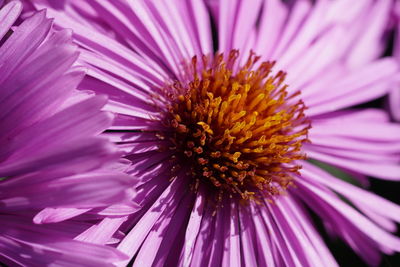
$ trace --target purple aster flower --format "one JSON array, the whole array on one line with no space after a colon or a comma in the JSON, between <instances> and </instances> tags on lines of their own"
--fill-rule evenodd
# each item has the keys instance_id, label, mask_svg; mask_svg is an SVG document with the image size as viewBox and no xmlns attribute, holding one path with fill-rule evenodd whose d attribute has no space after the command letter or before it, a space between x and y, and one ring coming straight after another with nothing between
<instances>
[{"instance_id":1,"label":"purple aster flower","mask_svg":"<svg viewBox=\"0 0 400 267\"><path fill-rule=\"evenodd\" d=\"M90 88L111 98L105 109L116 113L116 118L106 135L119 145L132 165L127 172L140 178L134 200L142 206L135 214L117 218L107 226L120 229L127 234L117 248L130 256L134 266L338 266L310 218L310 210L320 217L328 233L343 240L370 265L378 265L382 253L390 254L400 250L400 239L393 234L400 219L400 207L366 190L369 175L386 180L399 180L400 126L389 122L388 114L378 109L358 109L353 107L386 94L397 81L399 66L393 58L381 58L385 45L383 38L393 1L351 0L285 1L274 0L244 1L67 1L55 4L37 0L32 1L36 8L47 8L58 26L74 29L74 41L81 47L80 63L88 67L88 74L79 86L82 90ZM331 165L352 177L353 184L340 179L320 166Z\"/></svg>"},{"instance_id":2,"label":"purple aster flower","mask_svg":"<svg viewBox=\"0 0 400 267\"><path fill-rule=\"evenodd\" d=\"M108 209L114 205L127 200L128 192L133 185L130 177L115 170L121 165L117 161L121 155L113 144L98 135L111 125L112 115L101 110L106 101L105 97L77 91L76 87L85 75L81 68L72 66L78 57L76 46L72 44L70 31L64 30L56 32L51 30L52 20L46 18L44 11L37 12L17 26L13 26L22 9L22 4L14 0L0 10L0 123L1 127L0 140L0 263L10 266L110 266L114 262L127 257L114 248L93 243L116 242L111 238L97 242L84 237L92 225L88 222L78 221L67 221L55 224L43 225L34 224L33 220L38 211L47 212L45 208L90 210L95 209ZM40 215L34 221L40 222ZM92 243L79 241L86 240Z\"/></svg>"}]
</instances>

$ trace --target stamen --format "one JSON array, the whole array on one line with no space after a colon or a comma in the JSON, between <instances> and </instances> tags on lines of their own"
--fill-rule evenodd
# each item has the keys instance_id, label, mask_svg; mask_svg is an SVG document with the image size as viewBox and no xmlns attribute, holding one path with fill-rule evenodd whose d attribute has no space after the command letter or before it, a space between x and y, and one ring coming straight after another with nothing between
<instances>
[{"instance_id":1,"label":"stamen","mask_svg":"<svg viewBox=\"0 0 400 267\"><path fill-rule=\"evenodd\" d=\"M281 193L292 184L293 174L300 170L297 160L306 158L301 151L302 143L308 140L307 135L310 124L304 114L305 104L298 99L299 91L290 95L284 82L286 74L280 70L276 75L272 74L273 62L263 62L256 67L259 58L252 53L243 67L237 66L238 50L233 50L226 56L219 52L213 59L204 55L201 62L206 66L200 71L198 57L193 57L190 65L186 67L186 76L191 78L186 82L176 81L165 89L169 98L168 111L163 114L163 119L170 128L164 133L158 135L160 139L169 134L172 143L171 147L176 147L174 156L184 162L179 165L186 166L189 160L191 174L193 180L191 188L197 190L201 182L217 192L215 196L219 199L225 196L257 201L263 198L268 198Z\"/></svg>"}]
</instances>

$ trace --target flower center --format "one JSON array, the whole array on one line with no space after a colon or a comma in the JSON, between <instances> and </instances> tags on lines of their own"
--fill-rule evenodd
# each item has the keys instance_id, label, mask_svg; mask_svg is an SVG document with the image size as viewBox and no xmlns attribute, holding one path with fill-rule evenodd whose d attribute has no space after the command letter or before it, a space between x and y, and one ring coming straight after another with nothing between
<instances>
[{"instance_id":1,"label":"flower center","mask_svg":"<svg viewBox=\"0 0 400 267\"><path fill-rule=\"evenodd\" d=\"M294 174L301 168L296 161L306 156L300 152L302 144L307 140L307 133L310 125L304 114L305 106L301 100L295 100L299 92L289 95L284 84L285 73L281 71L272 75L273 62L264 62L255 67L259 59L252 52L243 67L238 67L238 51L232 50L224 61L224 54L217 54L212 58L202 57L202 68L195 56L186 70L190 73L188 82L177 82L169 86L170 103L163 118L169 130L169 136L172 143L169 149L175 151L175 156L180 163L190 167L188 173L193 181L192 185L196 190L202 182L217 191L219 196L224 195L248 200L266 198L279 194L290 185Z\"/></svg>"}]
</instances>

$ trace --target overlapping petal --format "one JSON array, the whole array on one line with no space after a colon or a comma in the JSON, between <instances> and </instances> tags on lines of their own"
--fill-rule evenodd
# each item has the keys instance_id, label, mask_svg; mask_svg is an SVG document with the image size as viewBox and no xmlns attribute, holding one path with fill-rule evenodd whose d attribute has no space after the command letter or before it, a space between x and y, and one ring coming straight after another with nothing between
<instances>
[{"instance_id":1,"label":"overlapping petal","mask_svg":"<svg viewBox=\"0 0 400 267\"><path fill-rule=\"evenodd\" d=\"M53 31L52 20L47 18L45 11L36 12L17 26L14 26L22 10L22 3L12 0L0 10L0 36L2 40L0 48L0 126L2 130L0 134L0 144L2 148L0 152L0 262L12 266L77 266L111 266L115 262L125 259L125 255L117 250L103 245L114 238L114 232L102 241L85 242L73 239L88 230L93 224L80 221L67 221L45 226L36 224L45 222L33 217L44 208L83 209L105 209L114 204L129 203L131 187L135 184L133 179L119 171L117 167L121 152L105 138L98 135L111 125L113 116L102 109L106 102L106 97L90 95L76 90L85 73L83 69L74 66L79 54L76 45L72 44L70 30Z\"/></svg>"}]
</instances>

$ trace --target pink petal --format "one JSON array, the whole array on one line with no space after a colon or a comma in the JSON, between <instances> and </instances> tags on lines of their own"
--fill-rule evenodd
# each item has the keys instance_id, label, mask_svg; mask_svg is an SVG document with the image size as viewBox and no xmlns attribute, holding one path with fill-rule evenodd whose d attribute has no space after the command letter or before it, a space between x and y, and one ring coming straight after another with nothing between
<instances>
[{"instance_id":1,"label":"pink petal","mask_svg":"<svg viewBox=\"0 0 400 267\"><path fill-rule=\"evenodd\" d=\"M9 30L19 16L21 12L22 8L22 4L17 1L13 1L1 8L0 13L0 41ZM1 3L0 6L2 6Z\"/></svg>"}]
</instances>

